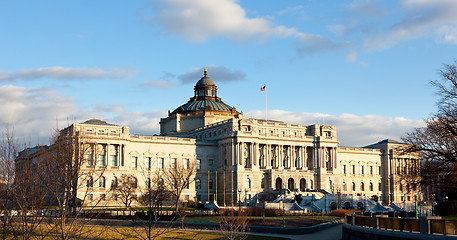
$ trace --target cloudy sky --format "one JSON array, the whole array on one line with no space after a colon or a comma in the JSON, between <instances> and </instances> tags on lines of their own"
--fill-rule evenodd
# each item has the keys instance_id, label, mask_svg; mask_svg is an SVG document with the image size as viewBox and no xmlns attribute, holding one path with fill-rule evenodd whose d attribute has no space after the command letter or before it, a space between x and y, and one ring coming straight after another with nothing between
<instances>
[{"instance_id":1,"label":"cloudy sky","mask_svg":"<svg viewBox=\"0 0 457 240\"><path fill-rule=\"evenodd\" d=\"M226 103L235 107L247 117L265 118L265 92L260 92L259 88L266 85L268 97L268 118L293 123L306 124L321 123L337 125L339 138L343 146L364 146L386 138L399 139L406 132L423 125L423 120L436 110L434 90L429 81L439 79L438 71L445 63L454 63L457 51L457 0L345 1L295 0L284 1L268 0L165 0L139 1L16 1L0 1L0 127L14 129L17 137L29 144L47 144L54 129L64 127L73 122L82 122L91 118L98 118L116 124L130 126L133 133L153 135L159 132L159 119L185 102L193 95L193 87L202 75L202 69L207 66L209 76L217 83L219 96Z\"/></svg>"}]
</instances>

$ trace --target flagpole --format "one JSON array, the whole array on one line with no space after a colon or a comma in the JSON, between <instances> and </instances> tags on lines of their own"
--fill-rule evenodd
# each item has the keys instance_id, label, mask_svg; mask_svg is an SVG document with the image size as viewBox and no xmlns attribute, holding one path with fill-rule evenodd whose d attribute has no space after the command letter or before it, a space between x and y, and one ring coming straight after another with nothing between
<instances>
[{"instance_id":1,"label":"flagpole","mask_svg":"<svg viewBox=\"0 0 457 240\"><path fill-rule=\"evenodd\" d=\"M267 91L268 91L266 87L265 88L265 120L268 121L267 106Z\"/></svg>"}]
</instances>

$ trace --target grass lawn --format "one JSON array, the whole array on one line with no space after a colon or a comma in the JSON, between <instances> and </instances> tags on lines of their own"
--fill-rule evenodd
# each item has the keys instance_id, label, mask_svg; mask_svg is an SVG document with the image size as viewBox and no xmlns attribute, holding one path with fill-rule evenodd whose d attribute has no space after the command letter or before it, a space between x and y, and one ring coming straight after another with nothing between
<instances>
[{"instance_id":1,"label":"grass lawn","mask_svg":"<svg viewBox=\"0 0 457 240\"><path fill-rule=\"evenodd\" d=\"M126 227L109 227L89 226L85 226L80 231L80 236L71 239L106 240L135 239L146 239L146 231L142 228L136 228L134 229ZM204 240L213 240L225 239L223 234L219 232L202 231L194 230L184 231L186 230L166 229L160 229L160 235L154 239L176 239L189 240L193 239ZM34 232L36 233L31 236L38 239L49 240L58 238L56 233L44 235L41 233L45 232L49 232L45 230L50 226L43 224ZM270 240L287 240L288 238L273 237L253 235L247 235L247 240L259 240L263 239ZM9 234L7 232L7 239L14 239L13 235L10 231ZM17 235L21 238L21 234Z\"/></svg>"}]
</instances>

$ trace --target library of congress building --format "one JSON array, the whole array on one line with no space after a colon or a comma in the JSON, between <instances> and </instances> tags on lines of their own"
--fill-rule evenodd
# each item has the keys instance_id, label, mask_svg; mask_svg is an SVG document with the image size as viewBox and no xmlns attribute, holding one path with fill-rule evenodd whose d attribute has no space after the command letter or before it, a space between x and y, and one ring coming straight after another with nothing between
<instances>
[{"instance_id":1,"label":"library of congress building","mask_svg":"<svg viewBox=\"0 0 457 240\"><path fill-rule=\"evenodd\" d=\"M95 145L82 170L99 169L104 172L86 186L91 188L89 197L81 197L88 204L93 201L112 206L117 199L110 194L110 184L115 183L124 174L129 174L135 177L138 195L145 191L151 180L144 172L159 172L171 166L182 165L186 167L195 166L196 171L189 186L183 190L180 201L196 200L200 202L216 202L220 206L232 206L247 201L253 203L270 196L275 196L285 191L303 194L317 191L329 194L342 194L371 197L376 195L383 204L414 201L415 191L406 191L407 186L399 185L399 175L411 168L418 167L419 159L418 155L399 155L396 149L401 143L387 139L365 147L338 147L337 130L336 126L315 124L307 125L293 124L276 121L245 118L233 107L223 102L217 93L217 87L205 70L204 75L195 85L193 95L188 102L180 106L160 120L160 136L130 135L128 126L121 126L94 119L71 125L65 129L75 133L85 142Z\"/></svg>"}]
</instances>

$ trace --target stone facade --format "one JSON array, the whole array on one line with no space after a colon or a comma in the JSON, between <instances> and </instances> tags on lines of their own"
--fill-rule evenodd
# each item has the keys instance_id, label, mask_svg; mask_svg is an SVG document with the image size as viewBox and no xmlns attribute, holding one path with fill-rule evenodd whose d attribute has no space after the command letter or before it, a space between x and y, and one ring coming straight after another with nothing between
<instances>
[{"instance_id":1,"label":"stone facade","mask_svg":"<svg viewBox=\"0 0 457 240\"><path fill-rule=\"evenodd\" d=\"M115 205L117 200L109 194L109 185L123 174L130 174L136 177L139 194L147 187L150 174L159 172L171 164L195 164L197 169L194 181L182 194L181 201L195 200L203 202L215 201L220 205L230 206L248 202L255 202L280 193L286 189L293 192L304 192L310 190L319 190L331 193L351 194L361 196L378 196L384 203L397 202L413 202L419 190L408 191L398 183L398 174L412 167L418 167L419 156L399 156L395 148L403 144L390 140L385 140L363 148L339 147L336 127L328 125L306 125L292 124L276 121L244 118L235 108L225 104L217 95L217 88L205 71L205 75L196 85L194 89L195 95L188 102L161 119L161 136L146 136L130 135L128 126L119 126L96 120L73 124L67 128L85 142L93 146L87 157L88 161L82 170L102 173L80 192L91 192L85 199L85 204L100 200L100 204Z\"/></svg>"}]
</instances>

